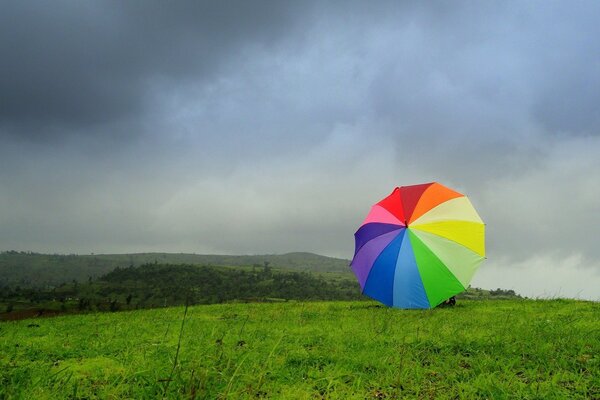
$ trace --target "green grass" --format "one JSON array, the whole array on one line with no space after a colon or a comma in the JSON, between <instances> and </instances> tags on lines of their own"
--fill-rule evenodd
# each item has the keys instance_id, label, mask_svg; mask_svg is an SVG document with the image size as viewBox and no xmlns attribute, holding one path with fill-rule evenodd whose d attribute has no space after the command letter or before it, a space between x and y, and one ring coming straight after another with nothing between
<instances>
[{"instance_id":1,"label":"green grass","mask_svg":"<svg viewBox=\"0 0 600 400\"><path fill-rule=\"evenodd\" d=\"M190 307L183 325L184 307L105 314L92 314L0 323L0 399L89 398L111 399L132 398L214 398L366 399L422 398L427 399L480 398L505 399L600 399L600 303L559 300L544 301L522 300L474 301L462 300L456 307L421 311L382 308L371 302L337 302L230 304Z\"/></svg>"}]
</instances>

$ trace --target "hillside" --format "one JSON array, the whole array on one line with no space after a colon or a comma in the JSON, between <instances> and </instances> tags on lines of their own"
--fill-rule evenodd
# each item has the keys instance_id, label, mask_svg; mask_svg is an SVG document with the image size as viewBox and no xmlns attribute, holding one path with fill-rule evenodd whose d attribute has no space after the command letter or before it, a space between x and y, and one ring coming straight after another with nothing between
<instances>
[{"instance_id":1,"label":"hillside","mask_svg":"<svg viewBox=\"0 0 600 400\"><path fill-rule=\"evenodd\" d=\"M104 275L118 267L138 266L149 263L201 265L208 266L251 266L255 265L264 266L266 262L271 267L301 271L324 272L349 272L348 260L334 258L303 252L288 253L279 255L275 254L261 255L208 255L177 253L100 254L84 255L75 255L43 254L27 252L5 251L0 254L0 286L7 285L36 286L57 285L75 280L81 282Z\"/></svg>"},{"instance_id":2,"label":"hillside","mask_svg":"<svg viewBox=\"0 0 600 400\"><path fill-rule=\"evenodd\" d=\"M28 318L33 316L100 311L118 311L192 304L209 304L235 301L250 302L301 300L357 300L363 298L358 283L351 275L324 274L267 267L224 267L189 265L157 264L152 263L137 267L117 268L93 281L64 283L57 287L39 288L18 288L0 290L0 321Z\"/></svg>"},{"instance_id":3,"label":"hillside","mask_svg":"<svg viewBox=\"0 0 600 400\"><path fill-rule=\"evenodd\" d=\"M0 287L0 321L29 318L34 316L101 311L117 311L174 306L186 304L210 304L236 301L249 302L304 300L355 300L364 299L357 281L351 273L335 273L304 271L271 267L267 264L262 266L217 266L149 263L138 267L117 268L96 279L81 282L71 281L55 286L30 287L10 286ZM512 299L520 297L512 290L488 290L471 288L457 296L461 300Z\"/></svg>"}]
</instances>

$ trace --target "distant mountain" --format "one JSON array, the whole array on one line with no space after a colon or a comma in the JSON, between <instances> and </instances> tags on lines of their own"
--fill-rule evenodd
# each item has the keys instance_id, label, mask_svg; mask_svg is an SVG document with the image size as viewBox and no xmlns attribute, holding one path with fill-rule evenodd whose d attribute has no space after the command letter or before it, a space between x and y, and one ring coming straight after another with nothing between
<instances>
[{"instance_id":1,"label":"distant mountain","mask_svg":"<svg viewBox=\"0 0 600 400\"><path fill-rule=\"evenodd\" d=\"M76 255L43 254L27 252L5 251L0 254L0 286L9 285L34 286L55 285L75 280L81 282L104 275L118 267L138 266L149 263L164 264L180 264L214 266L255 266L262 267L267 266L278 269L287 269L303 271L349 273L349 260L328 257L306 252L297 252L284 254L250 255L209 255L178 253L155 253Z\"/></svg>"}]
</instances>

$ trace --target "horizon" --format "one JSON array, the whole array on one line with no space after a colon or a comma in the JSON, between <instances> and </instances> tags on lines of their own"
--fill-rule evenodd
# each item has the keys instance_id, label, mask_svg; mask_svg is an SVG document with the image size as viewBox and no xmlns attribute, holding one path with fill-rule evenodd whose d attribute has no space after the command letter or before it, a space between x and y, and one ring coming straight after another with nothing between
<instances>
[{"instance_id":1,"label":"horizon","mask_svg":"<svg viewBox=\"0 0 600 400\"><path fill-rule=\"evenodd\" d=\"M91 253L87 254L65 253L41 253L30 251L0 250L0 254L13 252L31 255L52 256L56 255L63 256L115 256L153 254L166 254L183 255L237 257L250 257L273 256L283 256L295 254L306 254L321 257L332 258L337 260L350 262L350 259L341 258L305 251L294 251L282 253L245 254L210 254L202 253L170 252L143 252L121 253ZM560 298L579 300L600 301L600 298L596 299L585 299L578 296L561 296L560 289L555 293L543 293L532 298L541 299L550 300ZM505 290L514 290L514 289L499 287L483 287L475 286L471 284L465 291L469 289L494 290L500 289ZM516 295L526 298L530 297L515 290ZM352 272L349 266L348 273Z\"/></svg>"}]
</instances>

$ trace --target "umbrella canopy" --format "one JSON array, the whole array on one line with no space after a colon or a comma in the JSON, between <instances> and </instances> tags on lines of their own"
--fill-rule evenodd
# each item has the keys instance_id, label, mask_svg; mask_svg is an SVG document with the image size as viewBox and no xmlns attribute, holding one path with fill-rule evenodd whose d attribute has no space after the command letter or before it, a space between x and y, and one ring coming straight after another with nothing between
<instances>
[{"instance_id":1,"label":"umbrella canopy","mask_svg":"<svg viewBox=\"0 0 600 400\"><path fill-rule=\"evenodd\" d=\"M373 206L363 223L355 234L355 252L351 265L364 294L389 306L404 308L432 308L466 289L480 264L485 259L484 224L466 196L435 182L424 184L398 187L387 197Z\"/></svg>"}]
</instances>

